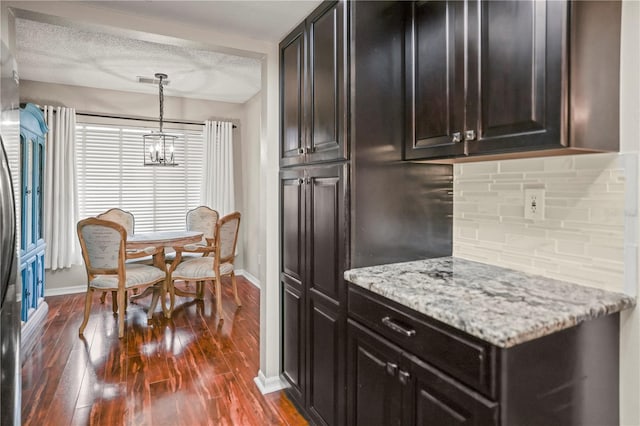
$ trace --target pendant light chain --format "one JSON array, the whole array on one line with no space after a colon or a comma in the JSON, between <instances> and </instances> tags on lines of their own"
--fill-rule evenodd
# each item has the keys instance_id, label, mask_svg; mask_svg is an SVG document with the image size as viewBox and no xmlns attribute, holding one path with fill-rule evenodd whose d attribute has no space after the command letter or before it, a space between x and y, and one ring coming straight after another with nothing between
<instances>
[{"instance_id":1,"label":"pendant light chain","mask_svg":"<svg viewBox=\"0 0 640 426\"><path fill-rule=\"evenodd\" d=\"M160 113L160 117L159 128L161 134L163 131L163 112L164 106L163 85L163 77L161 74L159 77L159 97Z\"/></svg>"}]
</instances>

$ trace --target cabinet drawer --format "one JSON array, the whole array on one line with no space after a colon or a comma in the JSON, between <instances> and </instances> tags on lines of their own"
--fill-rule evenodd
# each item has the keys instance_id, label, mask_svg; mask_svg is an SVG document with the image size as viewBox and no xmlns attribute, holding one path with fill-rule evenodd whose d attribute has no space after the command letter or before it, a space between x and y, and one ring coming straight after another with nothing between
<instances>
[{"instance_id":1,"label":"cabinet drawer","mask_svg":"<svg viewBox=\"0 0 640 426\"><path fill-rule=\"evenodd\" d=\"M349 315L383 335L406 350L446 372L467 385L491 397L496 398L495 373L496 349L490 344L407 308L392 301L355 286L349 284L348 301Z\"/></svg>"}]
</instances>

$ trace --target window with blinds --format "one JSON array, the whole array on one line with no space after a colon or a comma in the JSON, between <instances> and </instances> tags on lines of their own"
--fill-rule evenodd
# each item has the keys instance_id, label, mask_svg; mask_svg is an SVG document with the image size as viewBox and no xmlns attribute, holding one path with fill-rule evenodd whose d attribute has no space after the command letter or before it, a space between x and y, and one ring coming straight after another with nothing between
<instances>
[{"instance_id":1,"label":"window with blinds","mask_svg":"<svg viewBox=\"0 0 640 426\"><path fill-rule=\"evenodd\" d=\"M143 166L143 149L142 134L150 132L149 128L113 125L77 124L76 129L76 146L78 167L79 217L83 218L94 216L111 208L117 207L135 214L135 232L184 230L186 211L199 206L202 169L203 145L203 136L202 131L172 129L167 131L180 136L175 144L176 162L180 165L173 167Z\"/></svg>"}]
</instances>

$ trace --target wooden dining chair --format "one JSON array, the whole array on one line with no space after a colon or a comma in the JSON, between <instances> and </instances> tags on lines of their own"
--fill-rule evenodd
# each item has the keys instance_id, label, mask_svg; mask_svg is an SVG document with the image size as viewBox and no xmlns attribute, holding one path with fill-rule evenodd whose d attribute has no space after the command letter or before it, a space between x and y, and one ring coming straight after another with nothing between
<instances>
[{"instance_id":1,"label":"wooden dining chair","mask_svg":"<svg viewBox=\"0 0 640 426\"><path fill-rule=\"evenodd\" d=\"M221 277L230 275L236 304L241 307L241 302L238 295L234 269L234 263L241 213L235 212L221 218L217 223L215 229L213 256L208 256L193 258L181 262L182 250L176 248L176 258L169 271L169 295L170 303L169 312L173 311L176 291L174 283L179 280L200 282L209 281L213 282L213 290L215 295L218 314L222 316L221 287ZM201 297L197 292L194 296Z\"/></svg>"},{"instance_id":2,"label":"wooden dining chair","mask_svg":"<svg viewBox=\"0 0 640 426\"><path fill-rule=\"evenodd\" d=\"M128 290L157 286L156 290L160 292L166 278L166 272L158 267L135 263L126 263L126 246L127 232L125 228L116 222L94 218L89 218L80 221L76 227L88 278L88 285L85 303L84 318L79 330L81 336L88 322L94 291L111 291L113 298L113 311L118 313L118 334L121 339L124 335L125 309Z\"/></svg>"},{"instance_id":3,"label":"wooden dining chair","mask_svg":"<svg viewBox=\"0 0 640 426\"><path fill-rule=\"evenodd\" d=\"M186 231L195 231L203 233L202 240L196 243L186 245L180 248L182 255L181 262L196 257L201 257L211 255L213 250L216 226L220 215L217 211L206 206L200 206L188 211L186 215ZM168 253L165 258L172 262L175 258L175 253Z\"/></svg>"},{"instance_id":4,"label":"wooden dining chair","mask_svg":"<svg viewBox=\"0 0 640 426\"><path fill-rule=\"evenodd\" d=\"M133 235L135 231L135 218L133 214L125 210L118 208L112 208L96 216L97 219L108 220L117 223L124 227L128 235ZM154 247L141 249L126 249L127 263L142 263L150 265L153 262L150 256L150 252L156 251ZM105 302L107 292L103 292L100 298L102 304ZM136 289L133 293L137 293Z\"/></svg>"}]
</instances>

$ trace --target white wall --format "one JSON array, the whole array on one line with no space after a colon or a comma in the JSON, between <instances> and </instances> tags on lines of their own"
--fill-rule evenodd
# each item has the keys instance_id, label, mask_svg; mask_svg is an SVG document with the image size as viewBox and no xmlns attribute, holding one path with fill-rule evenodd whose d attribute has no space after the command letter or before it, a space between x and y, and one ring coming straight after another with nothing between
<instances>
[{"instance_id":1,"label":"white wall","mask_svg":"<svg viewBox=\"0 0 640 426\"><path fill-rule=\"evenodd\" d=\"M158 95L154 95L92 88L77 86L28 81L22 80L20 86L20 92L21 102L32 102L44 105L60 105L74 108L79 112L87 112L128 116L157 118L159 113ZM164 114L166 120L179 119L194 121L203 121L207 119L220 118L230 119L238 125L243 116L244 108L242 104L165 96ZM234 140L240 139L240 131L235 131Z\"/></svg>"},{"instance_id":2,"label":"white wall","mask_svg":"<svg viewBox=\"0 0 640 426\"><path fill-rule=\"evenodd\" d=\"M624 0L622 10L621 98L620 102L621 120L620 135L622 151L635 157L635 164L639 163L638 155L640 150L640 29L640 1ZM620 359L621 425L640 425L640 312L638 307L632 311L624 311L621 317L621 355ZM631 240L625 242L625 261L628 292L636 295L640 294L640 282L638 278L638 267L640 260L638 249L638 200L640 196L640 184L637 173L634 179L628 182L627 205L629 210L635 212L635 217L630 217L625 230Z\"/></svg>"},{"instance_id":3,"label":"white wall","mask_svg":"<svg viewBox=\"0 0 640 426\"><path fill-rule=\"evenodd\" d=\"M260 200L259 193L260 171L260 157L261 95L258 94L244 104L241 132L243 141L241 157L242 161L242 175L243 183L240 194L243 204L242 230L243 230L242 238L244 250L244 256L243 269L249 274L256 278L260 276L260 265L261 259L257 236L260 231L259 214Z\"/></svg>"}]
</instances>

